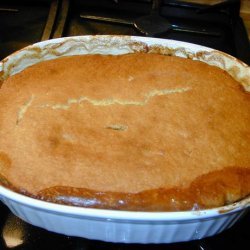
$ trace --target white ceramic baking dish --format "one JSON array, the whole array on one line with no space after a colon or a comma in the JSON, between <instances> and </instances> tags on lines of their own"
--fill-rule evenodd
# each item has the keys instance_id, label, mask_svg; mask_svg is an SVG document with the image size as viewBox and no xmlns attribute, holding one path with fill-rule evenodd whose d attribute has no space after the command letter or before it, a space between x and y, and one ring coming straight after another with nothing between
<instances>
[{"instance_id":1,"label":"white ceramic baking dish","mask_svg":"<svg viewBox=\"0 0 250 250\"><path fill-rule=\"evenodd\" d=\"M14 192L4 187L0 186L0 198L3 203L7 205L14 214L29 223L46 229L55 232L71 236L77 236L92 239L112 242L135 243L167 243L187 241L199 239L217 234L230 227L240 218L247 213L250 207L250 197L230 205L222 207L204 210L194 209L193 211L175 212L142 212L120 211L86 208L55 204L31 198ZM41 42L25 48L11 55L0 62L0 76L1 80L20 71L29 66L38 62L67 55L84 54L116 54L131 53L137 51L144 51L175 55L202 61L219 67L225 70L236 79L241 82L246 90L250 92L250 68L246 65L233 57L215 50L197 45L171 40L139 37L119 36L81 36L77 37L72 37L62 38Z\"/></svg>"}]
</instances>

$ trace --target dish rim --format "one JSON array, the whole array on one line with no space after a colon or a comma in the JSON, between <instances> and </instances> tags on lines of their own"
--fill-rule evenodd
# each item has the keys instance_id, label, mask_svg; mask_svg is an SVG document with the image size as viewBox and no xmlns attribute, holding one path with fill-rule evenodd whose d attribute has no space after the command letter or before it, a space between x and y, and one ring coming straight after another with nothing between
<instances>
[{"instance_id":1,"label":"dish rim","mask_svg":"<svg viewBox=\"0 0 250 250\"><path fill-rule=\"evenodd\" d=\"M241 210L248 209L250 208L250 196L247 197L237 202L230 204L224 206L206 209L197 210L177 211L171 211L155 212L151 211L147 212L141 211L136 211L114 210L108 209L90 208L68 205L59 204L45 201L34 198L18 193L0 185L0 201L3 201L5 198L23 205L40 210L46 210L52 213L66 214L72 217L78 216L83 217L91 217L101 219L110 219L124 221L124 220L135 221L141 221L139 222L148 221L154 222L167 221L186 221L199 219L210 219L219 216L235 213Z\"/></svg>"}]
</instances>

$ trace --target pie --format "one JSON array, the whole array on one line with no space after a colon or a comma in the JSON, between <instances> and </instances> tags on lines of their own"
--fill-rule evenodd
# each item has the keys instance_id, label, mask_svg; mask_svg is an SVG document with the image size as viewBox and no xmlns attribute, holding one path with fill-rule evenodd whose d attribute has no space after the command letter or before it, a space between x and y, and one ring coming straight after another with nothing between
<instances>
[{"instance_id":1,"label":"pie","mask_svg":"<svg viewBox=\"0 0 250 250\"><path fill-rule=\"evenodd\" d=\"M38 63L6 79L0 88L0 178L1 184L17 192L34 198L56 203L77 206L121 210L144 211L177 211L208 208L222 206L242 199L250 194L250 97L241 83L233 79L226 71L199 61L172 56L146 53L133 53L121 55L87 55L67 56Z\"/></svg>"}]
</instances>

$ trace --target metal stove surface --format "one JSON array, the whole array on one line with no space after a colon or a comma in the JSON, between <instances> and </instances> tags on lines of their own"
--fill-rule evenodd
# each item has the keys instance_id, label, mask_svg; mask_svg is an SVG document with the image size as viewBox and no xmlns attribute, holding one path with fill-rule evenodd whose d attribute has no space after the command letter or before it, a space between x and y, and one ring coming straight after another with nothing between
<instances>
[{"instance_id":1,"label":"metal stove surface","mask_svg":"<svg viewBox=\"0 0 250 250\"><path fill-rule=\"evenodd\" d=\"M12 0L1 0L0 7L0 60L13 52L35 42L43 40L65 36L105 34L148 36L178 40L195 43L214 48L230 54L250 64L250 46L246 31L242 20L239 16L240 0L226 0L219 4L211 6L189 3L173 0L153 0L158 3L152 12L152 1L148 0L56 0L37 0L35 3L31 0L24 0L20 1ZM160 14L162 19L166 21L166 28L161 32L150 31L142 33L138 27L138 20L153 13ZM152 26L155 22L155 20L144 20L143 26Z\"/></svg>"},{"instance_id":2,"label":"metal stove surface","mask_svg":"<svg viewBox=\"0 0 250 250\"><path fill-rule=\"evenodd\" d=\"M0 5L0 59L30 44L43 40L65 36L96 34L139 35L173 39L195 43L221 50L232 55L245 62L250 64L250 46L244 26L239 14L240 0L229 0L214 6L200 5L171 0L159 1L154 11L160 14L166 21L167 31L158 33L153 31L146 33L141 32L134 24L138 17L144 17L152 12L152 2L148 0L70 0L39 0L35 1L29 0L18 1L12 0L1 0ZM0 249L73 249L117 249L121 250L132 249L144 250L149 249L180 249L184 250L189 249L205 250L220 249L248 249L250 244L250 217L249 213L230 229L216 236L201 240L183 243L155 245L119 244L108 243L55 234L28 224L15 217L4 204L0 203Z\"/></svg>"}]
</instances>

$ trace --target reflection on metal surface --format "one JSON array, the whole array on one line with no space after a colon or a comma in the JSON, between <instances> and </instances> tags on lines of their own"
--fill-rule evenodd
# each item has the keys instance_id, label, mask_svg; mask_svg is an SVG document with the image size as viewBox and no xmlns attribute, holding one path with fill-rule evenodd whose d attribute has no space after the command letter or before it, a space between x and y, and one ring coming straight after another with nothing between
<instances>
[{"instance_id":1,"label":"reflection on metal surface","mask_svg":"<svg viewBox=\"0 0 250 250\"><path fill-rule=\"evenodd\" d=\"M53 37L54 38L59 38L63 36L64 31L68 14L70 4L69 0L63 0L62 2L60 14L59 12L58 17L58 23L55 29L55 31Z\"/></svg>"},{"instance_id":2,"label":"reflection on metal surface","mask_svg":"<svg viewBox=\"0 0 250 250\"><path fill-rule=\"evenodd\" d=\"M3 238L7 247L12 248L22 245L24 242L25 229L25 225L23 221L17 217L11 214L7 217L7 218L5 223L3 227L3 231L2 232Z\"/></svg>"},{"instance_id":3,"label":"reflection on metal surface","mask_svg":"<svg viewBox=\"0 0 250 250\"><path fill-rule=\"evenodd\" d=\"M51 38L53 29L55 23L56 17L58 11L59 5L59 0L53 0L51 3L50 8L46 25L42 36L41 41L47 40Z\"/></svg>"},{"instance_id":4,"label":"reflection on metal surface","mask_svg":"<svg viewBox=\"0 0 250 250\"><path fill-rule=\"evenodd\" d=\"M0 12L18 12L19 10L15 8L0 8Z\"/></svg>"}]
</instances>

